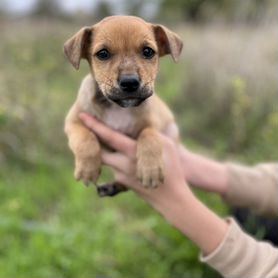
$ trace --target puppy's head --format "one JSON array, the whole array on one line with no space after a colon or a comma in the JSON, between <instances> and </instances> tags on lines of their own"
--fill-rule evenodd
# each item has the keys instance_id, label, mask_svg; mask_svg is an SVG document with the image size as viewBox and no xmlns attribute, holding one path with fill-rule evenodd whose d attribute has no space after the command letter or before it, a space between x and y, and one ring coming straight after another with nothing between
<instances>
[{"instance_id":1,"label":"puppy's head","mask_svg":"<svg viewBox=\"0 0 278 278\"><path fill-rule=\"evenodd\" d=\"M128 16L112 16L104 19L92 27L84 27L65 43L64 47L64 51L67 57L74 67L78 70L81 58L87 59L91 67L95 79L103 95L109 100L114 102L123 107L137 106L147 98L153 94L154 88L154 82L157 74L159 57L170 54L176 62L182 50L182 41L177 35L162 25L156 25L146 22L138 17Z\"/></svg>"}]
</instances>

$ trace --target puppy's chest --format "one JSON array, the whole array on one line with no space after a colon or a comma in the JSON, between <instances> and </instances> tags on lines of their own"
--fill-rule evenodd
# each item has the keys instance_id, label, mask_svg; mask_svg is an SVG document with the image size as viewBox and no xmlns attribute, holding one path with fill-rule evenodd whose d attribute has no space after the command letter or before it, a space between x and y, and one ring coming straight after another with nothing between
<instances>
[{"instance_id":1,"label":"puppy's chest","mask_svg":"<svg viewBox=\"0 0 278 278\"><path fill-rule=\"evenodd\" d=\"M138 119L131 109L127 108L123 108L115 106L113 106L108 109L105 112L102 116L101 119L105 124L116 130L132 137L136 137L140 128L139 124L138 123Z\"/></svg>"}]
</instances>

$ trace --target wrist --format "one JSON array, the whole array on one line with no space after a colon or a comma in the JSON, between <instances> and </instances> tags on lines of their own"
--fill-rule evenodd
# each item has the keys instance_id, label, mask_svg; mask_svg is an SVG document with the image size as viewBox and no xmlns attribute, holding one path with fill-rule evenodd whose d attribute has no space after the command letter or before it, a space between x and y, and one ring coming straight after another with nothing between
<instances>
[{"instance_id":1,"label":"wrist","mask_svg":"<svg viewBox=\"0 0 278 278\"><path fill-rule=\"evenodd\" d=\"M168 187L172 188L170 193L157 194L155 199L153 202L153 206L168 220L169 218L169 222L173 219L176 213L182 205L182 204L186 204L191 202L193 197L194 199L195 197L189 187L184 180L181 181Z\"/></svg>"},{"instance_id":2,"label":"wrist","mask_svg":"<svg viewBox=\"0 0 278 278\"><path fill-rule=\"evenodd\" d=\"M201 249L204 254L208 254L215 250L223 239L228 228L228 224L221 218L207 208L204 204L200 202L190 190L188 191L185 190L180 192L180 195L166 203L160 204L158 209L168 222L180 231L197 245Z\"/></svg>"},{"instance_id":3,"label":"wrist","mask_svg":"<svg viewBox=\"0 0 278 278\"><path fill-rule=\"evenodd\" d=\"M197 184L199 181L198 169L197 160L197 155L194 153L182 147L181 155L182 159L182 164L184 171L185 178L188 183L193 184Z\"/></svg>"},{"instance_id":4,"label":"wrist","mask_svg":"<svg viewBox=\"0 0 278 278\"><path fill-rule=\"evenodd\" d=\"M221 194L225 194L227 190L228 180L228 173L227 169L226 164L210 159L195 153L189 151L182 146L181 145L180 154L184 171L185 178L188 182L190 184L204 190L213 192Z\"/></svg>"}]
</instances>

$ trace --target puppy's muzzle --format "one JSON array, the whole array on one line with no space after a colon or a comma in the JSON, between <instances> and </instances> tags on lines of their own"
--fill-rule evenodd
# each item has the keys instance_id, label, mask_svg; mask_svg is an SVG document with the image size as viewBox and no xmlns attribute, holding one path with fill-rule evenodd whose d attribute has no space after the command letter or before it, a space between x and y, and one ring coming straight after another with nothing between
<instances>
[{"instance_id":1,"label":"puppy's muzzle","mask_svg":"<svg viewBox=\"0 0 278 278\"><path fill-rule=\"evenodd\" d=\"M122 107L134 107L140 105L144 100L152 95L152 92L145 87L141 86L141 82L139 76L137 75L121 75L118 81L119 89L114 89L110 95L109 94L109 99L113 101Z\"/></svg>"}]
</instances>

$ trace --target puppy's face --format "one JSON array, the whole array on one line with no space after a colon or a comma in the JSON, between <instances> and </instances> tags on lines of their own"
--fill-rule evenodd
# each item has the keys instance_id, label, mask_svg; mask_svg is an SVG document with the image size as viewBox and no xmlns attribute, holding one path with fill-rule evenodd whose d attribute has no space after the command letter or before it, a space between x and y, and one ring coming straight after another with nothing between
<instances>
[{"instance_id":1,"label":"puppy's face","mask_svg":"<svg viewBox=\"0 0 278 278\"><path fill-rule=\"evenodd\" d=\"M157 74L159 57L170 53L176 62L182 50L182 43L178 36L163 26L150 24L137 17L127 16L112 16L105 19L91 27L84 27L70 39L65 44L64 49L67 56L71 63L77 68L79 67L80 59L84 58L88 60L95 79L103 95L110 101L114 102L123 107L137 106L147 98L153 94L154 88L154 82Z\"/></svg>"}]
</instances>

